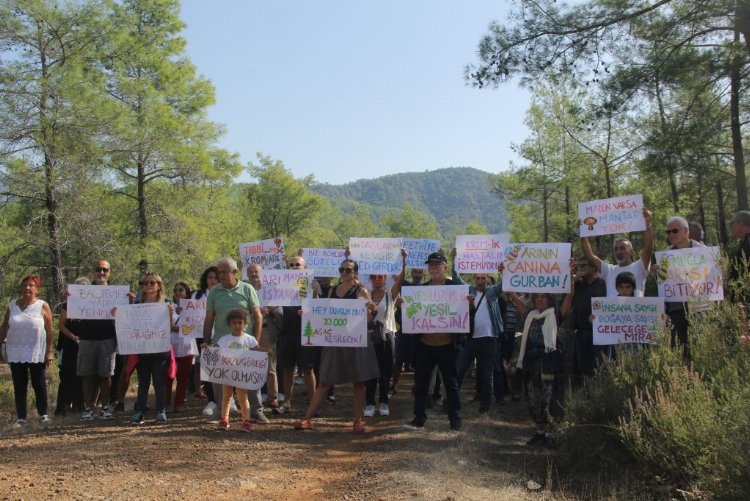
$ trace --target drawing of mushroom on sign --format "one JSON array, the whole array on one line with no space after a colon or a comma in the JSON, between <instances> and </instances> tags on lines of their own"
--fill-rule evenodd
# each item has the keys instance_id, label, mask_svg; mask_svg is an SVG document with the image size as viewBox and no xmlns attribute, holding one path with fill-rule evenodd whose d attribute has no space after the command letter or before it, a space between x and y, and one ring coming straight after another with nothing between
<instances>
[{"instance_id":1,"label":"drawing of mushroom on sign","mask_svg":"<svg viewBox=\"0 0 750 501\"><path fill-rule=\"evenodd\" d=\"M646 225L642 212L643 206L642 194L611 198L580 203L578 207L581 224L579 228L581 237L645 231Z\"/></svg>"}]
</instances>

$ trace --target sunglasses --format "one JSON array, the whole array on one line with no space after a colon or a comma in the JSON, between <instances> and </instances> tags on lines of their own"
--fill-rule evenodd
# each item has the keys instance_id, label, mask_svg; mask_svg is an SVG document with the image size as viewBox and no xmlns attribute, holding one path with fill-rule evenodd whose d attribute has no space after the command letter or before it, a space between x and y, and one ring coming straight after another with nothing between
<instances>
[{"instance_id":1,"label":"sunglasses","mask_svg":"<svg viewBox=\"0 0 750 501\"><path fill-rule=\"evenodd\" d=\"M160 283L156 281L144 281L143 280L142 285L146 286L151 285L157 285Z\"/></svg>"},{"instance_id":2,"label":"sunglasses","mask_svg":"<svg viewBox=\"0 0 750 501\"><path fill-rule=\"evenodd\" d=\"M291 262L287 265L291 268L297 268L302 267L302 264L298 262Z\"/></svg>"},{"instance_id":3,"label":"sunglasses","mask_svg":"<svg viewBox=\"0 0 750 501\"><path fill-rule=\"evenodd\" d=\"M672 234L676 234L680 232L680 229L668 229L664 232L668 235Z\"/></svg>"},{"instance_id":4,"label":"sunglasses","mask_svg":"<svg viewBox=\"0 0 750 501\"><path fill-rule=\"evenodd\" d=\"M352 273L355 271L354 268L348 268L340 267L338 271L341 273Z\"/></svg>"},{"instance_id":5,"label":"sunglasses","mask_svg":"<svg viewBox=\"0 0 750 501\"><path fill-rule=\"evenodd\" d=\"M95 270L94 271L101 273L106 273L110 272L110 269L108 268L101 267L97 267L93 269Z\"/></svg>"}]
</instances>

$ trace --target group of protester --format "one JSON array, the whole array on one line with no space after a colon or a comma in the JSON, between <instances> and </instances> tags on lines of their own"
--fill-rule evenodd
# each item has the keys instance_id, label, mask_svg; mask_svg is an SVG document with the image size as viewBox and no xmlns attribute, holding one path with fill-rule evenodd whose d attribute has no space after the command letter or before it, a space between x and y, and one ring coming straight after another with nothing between
<instances>
[{"instance_id":1,"label":"group of protester","mask_svg":"<svg viewBox=\"0 0 750 501\"><path fill-rule=\"evenodd\" d=\"M388 287L386 274L370 274L366 285L359 277L358 263L348 258L340 263L338 282L318 277L311 285L313 297L366 300L368 319L368 341L365 347L307 347L301 341L301 307L261 307L257 292L262 286L262 268L253 264L247 270L249 282L241 281L236 261L227 257L205 270L194 294L185 282L175 284L172 301L167 300L162 279L157 273L146 273L129 301L139 303L168 302L172 326L171 350L161 353L118 356L114 320L75 320L68 318L65 303L59 308L58 341L60 380L56 413L80 412L82 421L113 419L113 412L124 411L124 401L133 371L138 371L138 389L131 424L144 423L150 386L154 385L155 422L165 423L168 409L180 413L191 385L198 397L209 399L203 414L219 413L219 428L228 429L230 411L238 401L242 416L241 430L250 431L253 423L268 423L260 391L200 382L200 350L210 345L228 349L261 350L269 353L265 409L281 416L292 411L295 369L301 373L309 402L303 416L293 424L297 430L311 430L322 403L335 400L335 385L353 384L353 433L365 433L363 417L390 415L389 399L397 390L404 366L414 365L413 417L406 425L411 428L424 428L430 405L442 405L452 430L457 431L462 427L459 391L472 364L476 365L476 398L480 415L488 414L493 397L500 403L520 378L535 429L529 443L544 443L550 439L550 418L561 413L563 358L559 328L569 313L575 336L575 362L581 376L591 376L598 363L614 356L614 346L594 346L590 298L613 296L643 296L655 248L649 210L642 209L646 225L644 246L638 259L629 240L617 237L613 243L614 264L607 263L595 255L587 238L581 238L582 256L570 262L576 282L558 307L552 294L534 293L527 298L505 292L490 274L475 273L468 297L472 331L467 335L451 332L412 335L400 333L401 286L465 284L455 268L448 274L448 260L442 250L429 255L425 263L427 278L422 269L411 269L411 281L405 281L407 252L402 250L403 268ZM42 284L38 275L30 275L21 280L21 298L10 301L0 335L12 373L18 426L26 425L27 389L30 378L41 423L49 423L45 370L54 360L53 314L49 305L37 297ZM175 322L180 313L178 299L206 299L206 315L200 344L179 334ZM741 245L732 260L729 279L735 279L747 271L750 258L750 211L735 212L729 227ZM672 340L689 359L689 317L682 302L666 302L666 312L671 320ZM669 250L704 245L690 236L690 224L679 216L666 221ZM92 269L93 285L108 285L111 268L108 261L98 259ZM305 260L299 255L286 260L288 269L305 269ZM90 284L88 278L79 278L77 284ZM733 298L745 302L741 290ZM439 397L441 384L446 399Z\"/></svg>"}]
</instances>

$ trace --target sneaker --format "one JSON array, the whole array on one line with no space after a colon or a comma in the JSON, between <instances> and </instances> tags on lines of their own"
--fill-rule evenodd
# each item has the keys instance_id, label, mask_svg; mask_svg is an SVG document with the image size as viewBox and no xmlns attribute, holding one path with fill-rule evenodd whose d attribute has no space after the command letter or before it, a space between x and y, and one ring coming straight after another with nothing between
<instances>
[{"instance_id":1,"label":"sneaker","mask_svg":"<svg viewBox=\"0 0 750 501\"><path fill-rule=\"evenodd\" d=\"M424 429L424 421L422 421L416 418L414 418L414 419L404 424L403 426L408 429L420 430Z\"/></svg>"},{"instance_id":2,"label":"sneaker","mask_svg":"<svg viewBox=\"0 0 750 501\"><path fill-rule=\"evenodd\" d=\"M297 385L302 385L304 384L304 380L303 377L299 376L297 376L294 381L294 384Z\"/></svg>"},{"instance_id":3,"label":"sneaker","mask_svg":"<svg viewBox=\"0 0 750 501\"><path fill-rule=\"evenodd\" d=\"M284 404L272 408L272 413L276 415L283 415L283 414L291 412L291 409Z\"/></svg>"},{"instance_id":4,"label":"sneaker","mask_svg":"<svg viewBox=\"0 0 750 501\"><path fill-rule=\"evenodd\" d=\"M220 430L228 430L230 427L228 420L223 418L219 421L218 426Z\"/></svg>"},{"instance_id":5,"label":"sneaker","mask_svg":"<svg viewBox=\"0 0 750 501\"><path fill-rule=\"evenodd\" d=\"M450 427L451 431L457 432L461 430L462 424L460 420L457 420L450 423Z\"/></svg>"},{"instance_id":6,"label":"sneaker","mask_svg":"<svg viewBox=\"0 0 750 501\"><path fill-rule=\"evenodd\" d=\"M278 395L278 399L279 403L281 403L285 401L285 395L283 393L279 393Z\"/></svg>"},{"instance_id":7,"label":"sneaker","mask_svg":"<svg viewBox=\"0 0 750 501\"><path fill-rule=\"evenodd\" d=\"M93 410L89 408L85 408L83 412L81 417L81 421L93 421L94 417L93 416Z\"/></svg>"},{"instance_id":8,"label":"sneaker","mask_svg":"<svg viewBox=\"0 0 750 501\"><path fill-rule=\"evenodd\" d=\"M380 416L389 416L390 413L389 409L389 405L384 403L381 403L378 408L378 412Z\"/></svg>"},{"instance_id":9,"label":"sneaker","mask_svg":"<svg viewBox=\"0 0 750 501\"><path fill-rule=\"evenodd\" d=\"M203 416L213 416L213 415L217 408L217 404L214 402L208 402L207 404L202 411Z\"/></svg>"},{"instance_id":10,"label":"sneaker","mask_svg":"<svg viewBox=\"0 0 750 501\"><path fill-rule=\"evenodd\" d=\"M100 410L98 418L101 420L111 420L113 419L113 415L108 406L105 406Z\"/></svg>"},{"instance_id":11,"label":"sneaker","mask_svg":"<svg viewBox=\"0 0 750 501\"><path fill-rule=\"evenodd\" d=\"M234 412L235 413L239 412L239 409L233 397L230 401L230 412Z\"/></svg>"},{"instance_id":12,"label":"sneaker","mask_svg":"<svg viewBox=\"0 0 750 501\"><path fill-rule=\"evenodd\" d=\"M40 417L40 420L41 424L45 426L50 424L52 420L51 420L50 416L45 414Z\"/></svg>"},{"instance_id":13,"label":"sneaker","mask_svg":"<svg viewBox=\"0 0 750 501\"><path fill-rule=\"evenodd\" d=\"M122 402L118 402L120 403L117 403L114 409L115 412L124 412L124 403Z\"/></svg>"},{"instance_id":14,"label":"sneaker","mask_svg":"<svg viewBox=\"0 0 750 501\"><path fill-rule=\"evenodd\" d=\"M398 391L397 387L392 385L389 389L388 391L388 395L391 396L395 395L399 392Z\"/></svg>"},{"instance_id":15,"label":"sneaker","mask_svg":"<svg viewBox=\"0 0 750 501\"><path fill-rule=\"evenodd\" d=\"M244 420L241 425L241 431L246 432L251 432L252 430L252 425L250 421L246 420Z\"/></svg>"},{"instance_id":16,"label":"sneaker","mask_svg":"<svg viewBox=\"0 0 750 501\"><path fill-rule=\"evenodd\" d=\"M165 411L159 411L161 412L157 412L156 419L156 423L159 424L163 424L167 422L167 419Z\"/></svg>"},{"instance_id":17,"label":"sneaker","mask_svg":"<svg viewBox=\"0 0 750 501\"><path fill-rule=\"evenodd\" d=\"M252 422L260 424L268 424L270 421L265 415L262 410L257 412L253 413L251 417Z\"/></svg>"},{"instance_id":18,"label":"sneaker","mask_svg":"<svg viewBox=\"0 0 750 501\"><path fill-rule=\"evenodd\" d=\"M364 410L364 414L363 412L364 417L370 417L374 416L375 412L375 406L373 405L367 405Z\"/></svg>"},{"instance_id":19,"label":"sneaker","mask_svg":"<svg viewBox=\"0 0 750 501\"><path fill-rule=\"evenodd\" d=\"M335 394L331 394L327 396L327 401L331 404L335 405L337 402L337 398Z\"/></svg>"},{"instance_id":20,"label":"sneaker","mask_svg":"<svg viewBox=\"0 0 750 501\"><path fill-rule=\"evenodd\" d=\"M130 423L133 424L139 424L137 425L143 424L145 420L143 412L139 411L137 411L132 417Z\"/></svg>"},{"instance_id":21,"label":"sneaker","mask_svg":"<svg viewBox=\"0 0 750 501\"><path fill-rule=\"evenodd\" d=\"M27 420L25 419L17 419L17 420L14 425L15 428L21 428L26 426L27 424Z\"/></svg>"}]
</instances>

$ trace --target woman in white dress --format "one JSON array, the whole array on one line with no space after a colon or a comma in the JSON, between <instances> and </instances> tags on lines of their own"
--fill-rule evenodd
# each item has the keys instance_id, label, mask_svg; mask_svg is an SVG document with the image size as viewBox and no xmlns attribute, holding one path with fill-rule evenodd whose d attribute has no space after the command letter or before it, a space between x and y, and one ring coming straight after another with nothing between
<instances>
[{"instance_id":1,"label":"woman in white dress","mask_svg":"<svg viewBox=\"0 0 750 501\"><path fill-rule=\"evenodd\" d=\"M10 302L3 323L0 327L0 342L5 342L7 357L10 364L13 383L17 417L16 426L20 427L26 425L28 383L30 378L35 395L36 408L43 424L49 423L47 395L46 368L53 360L53 337L52 314L50 306L44 301L36 297L41 286L41 278L37 275L31 275L24 278L21 283L21 298Z\"/></svg>"}]
</instances>

